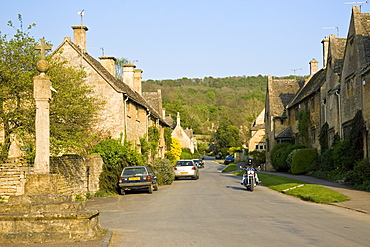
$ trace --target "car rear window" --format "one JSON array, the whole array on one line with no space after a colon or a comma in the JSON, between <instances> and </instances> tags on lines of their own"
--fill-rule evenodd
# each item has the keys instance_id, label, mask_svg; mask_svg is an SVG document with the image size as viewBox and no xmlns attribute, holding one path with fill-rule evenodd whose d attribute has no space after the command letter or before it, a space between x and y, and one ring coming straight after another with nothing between
<instances>
[{"instance_id":1,"label":"car rear window","mask_svg":"<svg viewBox=\"0 0 370 247\"><path fill-rule=\"evenodd\" d=\"M147 172L145 168L127 168L129 169L124 169L123 174L124 175L147 175Z\"/></svg>"},{"instance_id":2,"label":"car rear window","mask_svg":"<svg viewBox=\"0 0 370 247\"><path fill-rule=\"evenodd\" d=\"M176 166L193 166L193 163L190 161L178 161L176 164Z\"/></svg>"}]
</instances>

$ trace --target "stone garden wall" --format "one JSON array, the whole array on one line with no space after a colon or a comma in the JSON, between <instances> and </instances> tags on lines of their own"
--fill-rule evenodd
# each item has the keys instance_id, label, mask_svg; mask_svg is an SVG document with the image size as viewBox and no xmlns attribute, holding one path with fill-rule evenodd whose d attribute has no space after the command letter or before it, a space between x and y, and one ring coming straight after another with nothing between
<instances>
[{"instance_id":1,"label":"stone garden wall","mask_svg":"<svg viewBox=\"0 0 370 247\"><path fill-rule=\"evenodd\" d=\"M84 157L75 155L66 155L68 156L56 157L52 157L50 160L50 170L52 174L58 174L58 193L63 194L68 194L86 196L87 193L93 194L99 190L99 177L102 170L103 162L101 156L97 155L92 155ZM3 201L7 202L9 197L13 195L24 195L24 187L27 175L33 173L33 165L28 164L24 159L11 159L8 163L0 164L0 195L3 199Z\"/></svg>"}]
</instances>

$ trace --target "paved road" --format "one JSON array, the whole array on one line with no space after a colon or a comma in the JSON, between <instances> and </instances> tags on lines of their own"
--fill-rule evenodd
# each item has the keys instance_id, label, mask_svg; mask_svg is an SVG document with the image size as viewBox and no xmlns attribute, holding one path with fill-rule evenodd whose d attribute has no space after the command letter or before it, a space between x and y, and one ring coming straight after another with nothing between
<instances>
[{"instance_id":1,"label":"paved road","mask_svg":"<svg viewBox=\"0 0 370 247\"><path fill-rule=\"evenodd\" d=\"M142 193L134 193L114 198L95 198L88 203L88 207L101 210L101 225L113 231L110 247L141 246L159 247L206 246L322 246L370 246L370 215L330 205L322 205L306 202L271 190L259 185L254 192L246 191L239 183L241 178L219 172L223 166L212 161L206 160L205 167L201 172L199 180L176 180L172 186L161 186L158 191L152 194Z\"/></svg>"}]
</instances>

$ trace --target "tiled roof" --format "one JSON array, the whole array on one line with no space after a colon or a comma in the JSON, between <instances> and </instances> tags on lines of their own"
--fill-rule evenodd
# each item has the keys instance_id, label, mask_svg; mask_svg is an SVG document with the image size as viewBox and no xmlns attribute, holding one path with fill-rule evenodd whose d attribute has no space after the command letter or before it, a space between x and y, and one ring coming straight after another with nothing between
<instances>
[{"instance_id":1,"label":"tiled roof","mask_svg":"<svg viewBox=\"0 0 370 247\"><path fill-rule=\"evenodd\" d=\"M270 106L270 116L274 117L282 115L286 106L292 101L297 92L303 85L303 81L294 79L274 79L268 83L269 104Z\"/></svg>"},{"instance_id":2,"label":"tiled roof","mask_svg":"<svg viewBox=\"0 0 370 247\"><path fill-rule=\"evenodd\" d=\"M66 42L79 54L81 54L85 61L93 67L97 73L101 75L111 87L119 93L126 94L129 98L131 100L142 106L144 108L148 109L151 114L156 118L166 125L169 126L169 125L155 109L138 93L122 81L117 78L110 73L104 67L101 63L91 56L86 52L82 51L82 49L66 38L63 43L53 52L57 52L60 47Z\"/></svg>"},{"instance_id":3,"label":"tiled roof","mask_svg":"<svg viewBox=\"0 0 370 247\"><path fill-rule=\"evenodd\" d=\"M288 106L287 108L293 107L297 104L298 104L308 97L309 97L313 94L319 92L322 85L325 81L326 77L326 71L325 69L321 69L311 77L304 87L300 89L297 93L295 97L292 101Z\"/></svg>"},{"instance_id":4,"label":"tiled roof","mask_svg":"<svg viewBox=\"0 0 370 247\"><path fill-rule=\"evenodd\" d=\"M293 138L293 131L291 126L290 126L283 131L277 136L276 135L275 139L280 140L291 140L289 139Z\"/></svg>"}]
</instances>

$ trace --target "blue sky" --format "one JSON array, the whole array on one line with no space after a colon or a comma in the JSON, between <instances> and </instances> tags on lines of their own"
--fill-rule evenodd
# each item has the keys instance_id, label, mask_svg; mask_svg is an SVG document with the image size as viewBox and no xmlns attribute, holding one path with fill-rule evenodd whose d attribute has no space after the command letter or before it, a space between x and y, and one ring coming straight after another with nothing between
<instances>
[{"instance_id":1,"label":"blue sky","mask_svg":"<svg viewBox=\"0 0 370 247\"><path fill-rule=\"evenodd\" d=\"M18 24L17 15L22 14L24 27L36 22L36 27L29 33L37 39L44 37L56 48L66 36L73 37L72 26L81 24L78 12L84 10L83 23L90 29L87 33L87 52L96 58L103 55L119 58L126 58L135 62L138 68L143 70L143 79L162 79L216 77L270 75L277 76L309 74L309 61L314 58L319 61L319 67L322 68L322 49L321 40L326 36L339 33L339 37L346 37L351 13L351 4L344 3L356 1L336 0L175 0L66 0L61 1L47 0L22 0L10 1L0 0L0 32L13 35L13 29L7 26L9 19ZM370 5L365 3L362 7L362 12L370 13Z\"/></svg>"}]
</instances>

